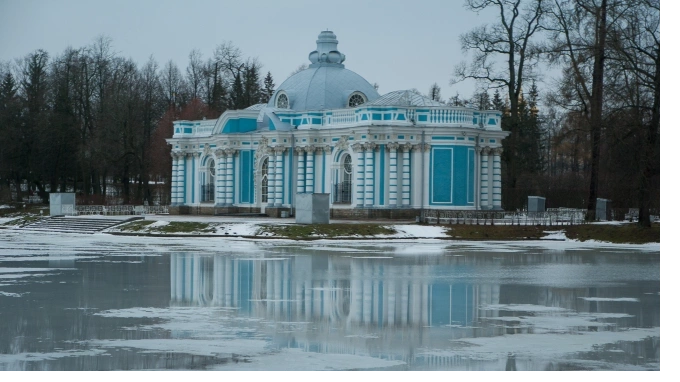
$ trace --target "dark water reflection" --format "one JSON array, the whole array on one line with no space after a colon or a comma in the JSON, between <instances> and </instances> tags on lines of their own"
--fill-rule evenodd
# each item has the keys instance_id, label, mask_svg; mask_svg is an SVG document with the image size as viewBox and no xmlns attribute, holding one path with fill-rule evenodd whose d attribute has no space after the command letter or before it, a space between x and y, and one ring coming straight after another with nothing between
<instances>
[{"instance_id":1,"label":"dark water reflection","mask_svg":"<svg viewBox=\"0 0 680 382\"><path fill-rule=\"evenodd\" d=\"M534 249L525 253L446 251L420 256L399 256L387 248L384 252L356 247L331 253L306 247L282 246L236 255L173 252L158 256L105 256L67 260L55 255L46 261L0 262L0 316L4 329L0 333L0 369L57 370L160 369L287 369L544 370L659 369L660 282L658 252L589 250L553 252Z\"/></svg>"}]
</instances>

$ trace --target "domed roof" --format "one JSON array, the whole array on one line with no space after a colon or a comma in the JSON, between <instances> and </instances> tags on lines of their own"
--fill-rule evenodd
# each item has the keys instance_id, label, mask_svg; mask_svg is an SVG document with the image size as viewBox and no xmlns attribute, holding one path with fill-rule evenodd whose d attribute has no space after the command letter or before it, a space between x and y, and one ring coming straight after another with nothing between
<instances>
[{"instance_id":1,"label":"domed roof","mask_svg":"<svg viewBox=\"0 0 680 382\"><path fill-rule=\"evenodd\" d=\"M277 89L268 103L268 107L284 108L298 111L311 110L336 109L349 107L349 99L355 94L359 94L365 103L377 99L379 95L373 86L361 76L350 70L344 68L343 62L346 57L337 50L337 41L334 34L329 31L322 31L317 41L317 50L310 53L309 58L311 63L308 68L293 75L283 82Z\"/></svg>"}]
</instances>

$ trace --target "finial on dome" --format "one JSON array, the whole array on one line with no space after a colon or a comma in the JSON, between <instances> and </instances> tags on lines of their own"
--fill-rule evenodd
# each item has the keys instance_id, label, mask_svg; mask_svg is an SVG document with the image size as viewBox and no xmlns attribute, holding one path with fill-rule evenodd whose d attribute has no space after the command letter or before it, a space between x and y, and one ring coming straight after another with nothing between
<instances>
[{"instance_id":1,"label":"finial on dome","mask_svg":"<svg viewBox=\"0 0 680 382\"><path fill-rule=\"evenodd\" d=\"M345 55L339 52L337 48L338 41L335 34L331 31L326 30L320 33L316 42L317 44L317 49L309 54L309 59L312 63L309 67L313 67L325 65L330 65L344 67L343 63L345 59Z\"/></svg>"}]
</instances>

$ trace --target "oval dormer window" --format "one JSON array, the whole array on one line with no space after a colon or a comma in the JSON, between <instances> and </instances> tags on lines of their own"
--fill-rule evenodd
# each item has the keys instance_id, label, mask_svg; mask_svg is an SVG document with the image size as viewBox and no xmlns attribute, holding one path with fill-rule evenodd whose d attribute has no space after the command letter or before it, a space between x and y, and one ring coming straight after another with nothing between
<instances>
[{"instance_id":1,"label":"oval dormer window","mask_svg":"<svg viewBox=\"0 0 680 382\"><path fill-rule=\"evenodd\" d=\"M348 104L349 107L356 107L366 102L366 99L364 95L358 92L355 92L349 97Z\"/></svg>"},{"instance_id":2,"label":"oval dormer window","mask_svg":"<svg viewBox=\"0 0 680 382\"><path fill-rule=\"evenodd\" d=\"M276 103L276 107L282 109L288 109L289 107L289 102L288 98L286 94L282 92L277 97Z\"/></svg>"}]
</instances>

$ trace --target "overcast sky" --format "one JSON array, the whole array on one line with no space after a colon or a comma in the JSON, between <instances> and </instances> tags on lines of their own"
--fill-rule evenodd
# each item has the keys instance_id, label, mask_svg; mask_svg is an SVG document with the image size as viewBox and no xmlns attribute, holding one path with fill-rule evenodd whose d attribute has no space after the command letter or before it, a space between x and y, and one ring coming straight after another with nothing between
<instances>
[{"instance_id":1,"label":"overcast sky","mask_svg":"<svg viewBox=\"0 0 680 382\"><path fill-rule=\"evenodd\" d=\"M200 50L205 58L211 56L216 46L224 41L231 41L248 57L257 57L263 65L263 72L271 71L278 86L301 64L308 64L307 54L316 48L315 41L320 31L329 29L337 35L340 51L346 55L345 65L372 83L378 82L381 95L396 90L415 88L425 93L435 81L441 86L444 99L458 92L466 98L474 92L473 82L450 86L449 82L454 65L462 59L458 37L463 33L480 24L493 21L493 13L477 15L464 9L462 0L321 1L303 0L276 1L270 0L249 1L203 0L186 1L168 0L121 0L111 1L89 0L0 0L0 62L21 57L37 49L45 49L51 56L60 55L68 45L77 48L91 44L99 34L112 38L114 50L124 57L130 57L141 66L152 54L161 67L171 59L185 70L189 53L194 48Z\"/></svg>"}]
</instances>

